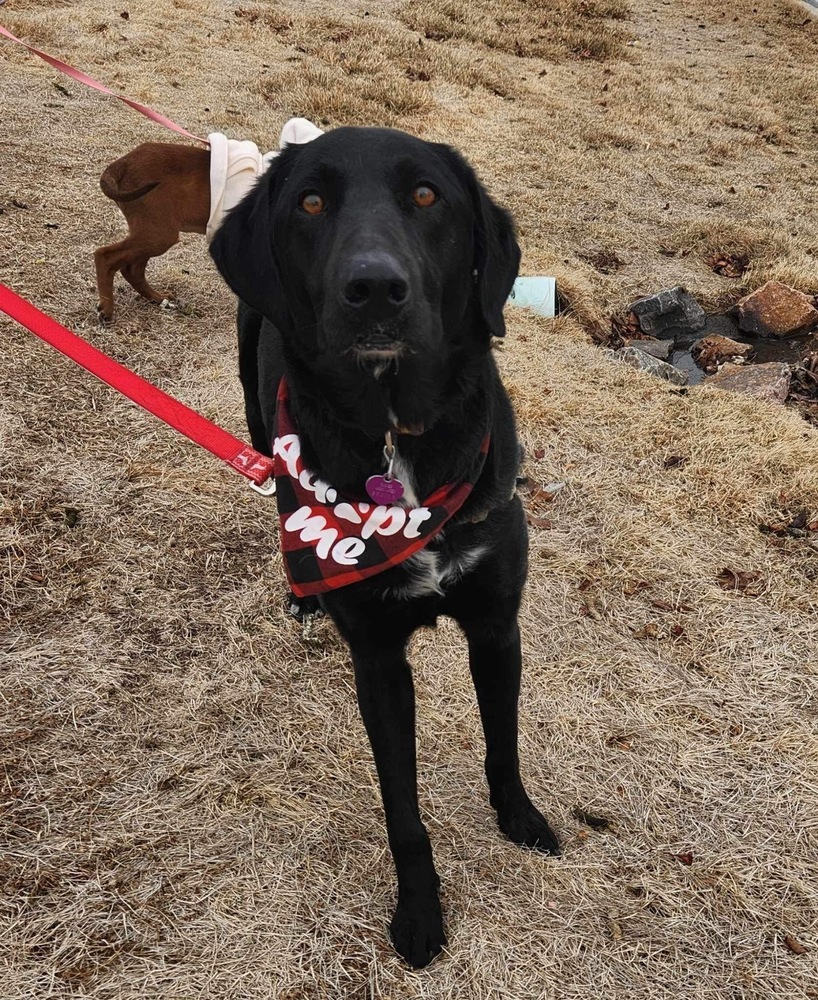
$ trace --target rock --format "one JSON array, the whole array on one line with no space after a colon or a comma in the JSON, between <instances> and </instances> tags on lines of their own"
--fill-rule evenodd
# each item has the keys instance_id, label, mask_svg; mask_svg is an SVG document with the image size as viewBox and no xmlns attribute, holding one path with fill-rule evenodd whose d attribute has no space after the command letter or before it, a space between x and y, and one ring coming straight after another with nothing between
<instances>
[{"instance_id":1,"label":"rock","mask_svg":"<svg viewBox=\"0 0 818 1000\"><path fill-rule=\"evenodd\" d=\"M706 322L706 314L692 295L680 285L633 302L629 308L637 317L641 331L649 335L671 339L681 333L698 331L704 327Z\"/></svg>"},{"instance_id":2,"label":"rock","mask_svg":"<svg viewBox=\"0 0 818 1000\"><path fill-rule=\"evenodd\" d=\"M712 313L707 315L705 327L703 329L703 336L713 336L717 335L735 339L742 334L734 318L725 314Z\"/></svg>"},{"instance_id":3,"label":"rock","mask_svg":"<svg viewBox=\"0 0 818 1000\"><path fill-rule=\"evenodd\" d=\"M674 341L668 339L662 340L652 337L648 337L643 339L626 339L624 343L624 347L632 347L662 361L668 361L674 349Z\"/></svg>"},{"instance_id":4,"label":"rock","mask_svg":"<svg viewBox=\"0 0 818 1000\"><path fill-rule=\"evenodd\" d=\"M754 350L751 345L739 342L720 335L707 335L694 343L689 351L699 367L708 372L714 372L720 364L735 358L748 358Z\"/></svg>"},{"instance_id":5,"label":"rock","mask_svg":"<svg viewBox=\"0 0 818 1000\"><path fill-rule=\"evenodd\" d=\"M632 346L628 346L612 352L614 358L633 367L647 372L656 377L664 379L676 385L686 385L688 381L688 374L657 358L651 356Z\"/></svg>"},{"instance_id":6,"label":"rock","mask_svg":"<svg viewBox=\"0 0 818 1000\"><path fill-rule=\"evenodd\" d=\"M739 327L743 330L761 336L784 337L806 332L818 324L818 311L811 297L778 281L770 281L754 292L740 300L730 311L737 319Z\"/></svg>"},{"instance_id":7,"label":"rock","mask_svg":"<svg viewBox=\"0 0 818 1000\"><path fill-rule=\"evenodd\" d=\"M780 361L757 365L745 365L727 364L716 374L707 379L704 384L726 390L742 393L770 403L782 403L786 400L789 390L791 378L790 366Z\"/></svg>"}]
</instances>

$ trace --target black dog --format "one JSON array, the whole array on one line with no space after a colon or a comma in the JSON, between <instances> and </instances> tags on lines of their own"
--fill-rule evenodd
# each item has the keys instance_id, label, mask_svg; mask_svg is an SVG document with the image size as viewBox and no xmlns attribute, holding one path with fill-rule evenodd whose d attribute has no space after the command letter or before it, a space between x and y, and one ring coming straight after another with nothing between
<instances>
[{"instance_id":1,"label":"black dog","mask_svg":"<svg viewBox=\"0 0 818 1000\"><path fill-rule=\"evenodd\" d=\"M453 149L390 130L339 128L303 146L290 146L225 222L212 244L213 260L239 299L240 370L253 445L269 455L276 430L276 392L283 375L289 388L289 410L306 468L343 496L365 500L364 484L371 475L385 472L385 435L395 435L394 473L404 484L409 509L444 485L477 479L466 501L421 552L366 579L320 594L320 602L350 646L360 707L377 767L400 895L390 929L396 949L414 967L426 966L446 942L430 841L420 816L417 794L413 681L404 650L413 631L448 614L465 633L486 742L486 773L499 827L513 842L557 855L556 837L526 794L519 772L516 723L522 657L517 615L527 568L527 535L522 507L514 492L520 454L512 410L489 349L491 337L504 335L503 308L517 274L520 255L510 215L491 201L468 165Z\"/></svg>"}]
</instances>

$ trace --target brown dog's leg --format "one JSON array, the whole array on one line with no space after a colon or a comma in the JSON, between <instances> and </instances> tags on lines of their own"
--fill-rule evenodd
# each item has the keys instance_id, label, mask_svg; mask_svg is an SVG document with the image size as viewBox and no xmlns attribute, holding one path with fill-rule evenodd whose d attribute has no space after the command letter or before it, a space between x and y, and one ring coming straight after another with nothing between
<instances>
[{"instance_id":1,"label":"brown dog's leg","mask_svg":"<svg viewBox=\"0 0 818 1000\"><path fill-rule=\"evenodd\" d=\"M148 282L145 275L146 267L151 256L143 256L136 261L123 266L122 274L126 281L141 295L148 300L159 303L171 297L168 293L163 293L155 290Z\"/></svg>"},{"instance_id":2,"label":"brown dog's leg","mask_svg":"<svg viewBox=\"0 0 818 1000\"><path fill-rule=\"evenodd\" d=\"M159 303L172 296L168 293L157 292L146 280L145 273L150 258L161 256L179 241L179 230L166 224L165 228L153 227L150 232L134 231L126 242L130 244L128 248L128 259L120 268L123 276L138 294L150 301ZM129 219L129 225L136 229L134 220ZM143 230L147 228L140 219L140 226Z\"/></svg>"},{"instance_id":3,"label":"brown dog's leg","mask_svg":"<svg viewBox=\"0 0 818 1000\"><path fill-rule=\"evenodd\" d=\"M150 240L146 241L142 235L132 234L119 243L99 248L94 252L99 300L97 310L101 319L109 322L113 314L113 283L115 274L119 271L138 293L151 301L161 302L168 296L154 290L145 278L145 269L150 258L164 253L178 241L179 232L167 232L160 235L152 234Z\"/></svg>"},{"instance_id":4,"label":"brown dog's leg","mask_svg":"<svg viewBox=\"0 0 818 1000\"><path fill-rule=\"evenodd\" d=\"M97 311L100 318L108 323L112 318L114 308L113 291L113 284L115 275L122 265L123 259L122 255L129 241L129 237L119 243L97 248L94 253L98 295Z\"/></svg>"}]
</instances>

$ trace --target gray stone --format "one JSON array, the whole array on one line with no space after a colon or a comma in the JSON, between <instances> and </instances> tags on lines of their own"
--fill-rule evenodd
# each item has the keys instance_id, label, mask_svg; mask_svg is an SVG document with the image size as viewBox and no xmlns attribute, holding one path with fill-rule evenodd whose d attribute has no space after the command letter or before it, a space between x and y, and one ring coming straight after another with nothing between
<instances>
[{"instance_id":1,"label":"gray stone","mask_svg":"<svg viewBox=\"0 0 818 1000\"><path fill-rule=\"evenodd\" d=\"M668 339L662 340L650 337L643 339L626 339L624 343L624 347L632 347L662 361L669 361L671 355L674 349L674 341Z\"/></svg>"},{"instance_id":2,"label":"gray stone","mask_svg":"<svg viewBox=\"0 0 818 1000\"><path fill-rule=\"evenodd\" d=\"M788 395L791 379L791 370L789 365L780 361L756 365L745 365L725 364L718 373L707 379L704 384L722 389L745 394L770 403L784 403Z\"/></svg>"},{"instance_id":3,"label":"gray stone","mask_svg":"<svg viewBox=\"0 0 818 1000\"><path fill-rule=\"evenodd\" d=\"M735 340L741 336L741 332L735 319L725 314L708 314L706 320L706 327L703 334L704 336L719 335Z\"/></svg>"},{"instance_id":4,"label":"gray stone","mask_svg":"<svg viewBox=\"0 0 818 1000\"><path fill-rule=\"evenodd\" d=\"M659 359L655 358L632 346L619 349L611 353L617 360L677 385L688 385L688 374Z\"/></svg>"},{"instance_id":5,"label":"gray stone","mask_svg":"<svg viewBox=\"0 0 818 1000\"><path fill-rule=\"evenodd\" d=\"M653 295L639 299L630 305L629 309L637 317L641 331L655 337L672 338L679 334L694 332L704 328L707 315L692 295L683 286L676 286Z\"/></svg>"}]
</instances>

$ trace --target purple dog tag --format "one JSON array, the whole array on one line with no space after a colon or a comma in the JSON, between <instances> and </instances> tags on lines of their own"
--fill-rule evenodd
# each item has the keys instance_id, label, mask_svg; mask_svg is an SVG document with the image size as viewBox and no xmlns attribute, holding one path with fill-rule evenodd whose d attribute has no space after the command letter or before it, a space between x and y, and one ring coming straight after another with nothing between
<instances>
[{"instance_id":1,"label":"purple dog tag","mask_svg":"<svg viewBox=\"0 0 818 1000\"><path fill-rule=\"evenodd\" d=\"M382 475L373 475L366 480L365 487L370 498L377 504L391 504L401 499L404 495L404 487L400 480L393 478L388 478Z\"/></svg>"}]
</instances>

